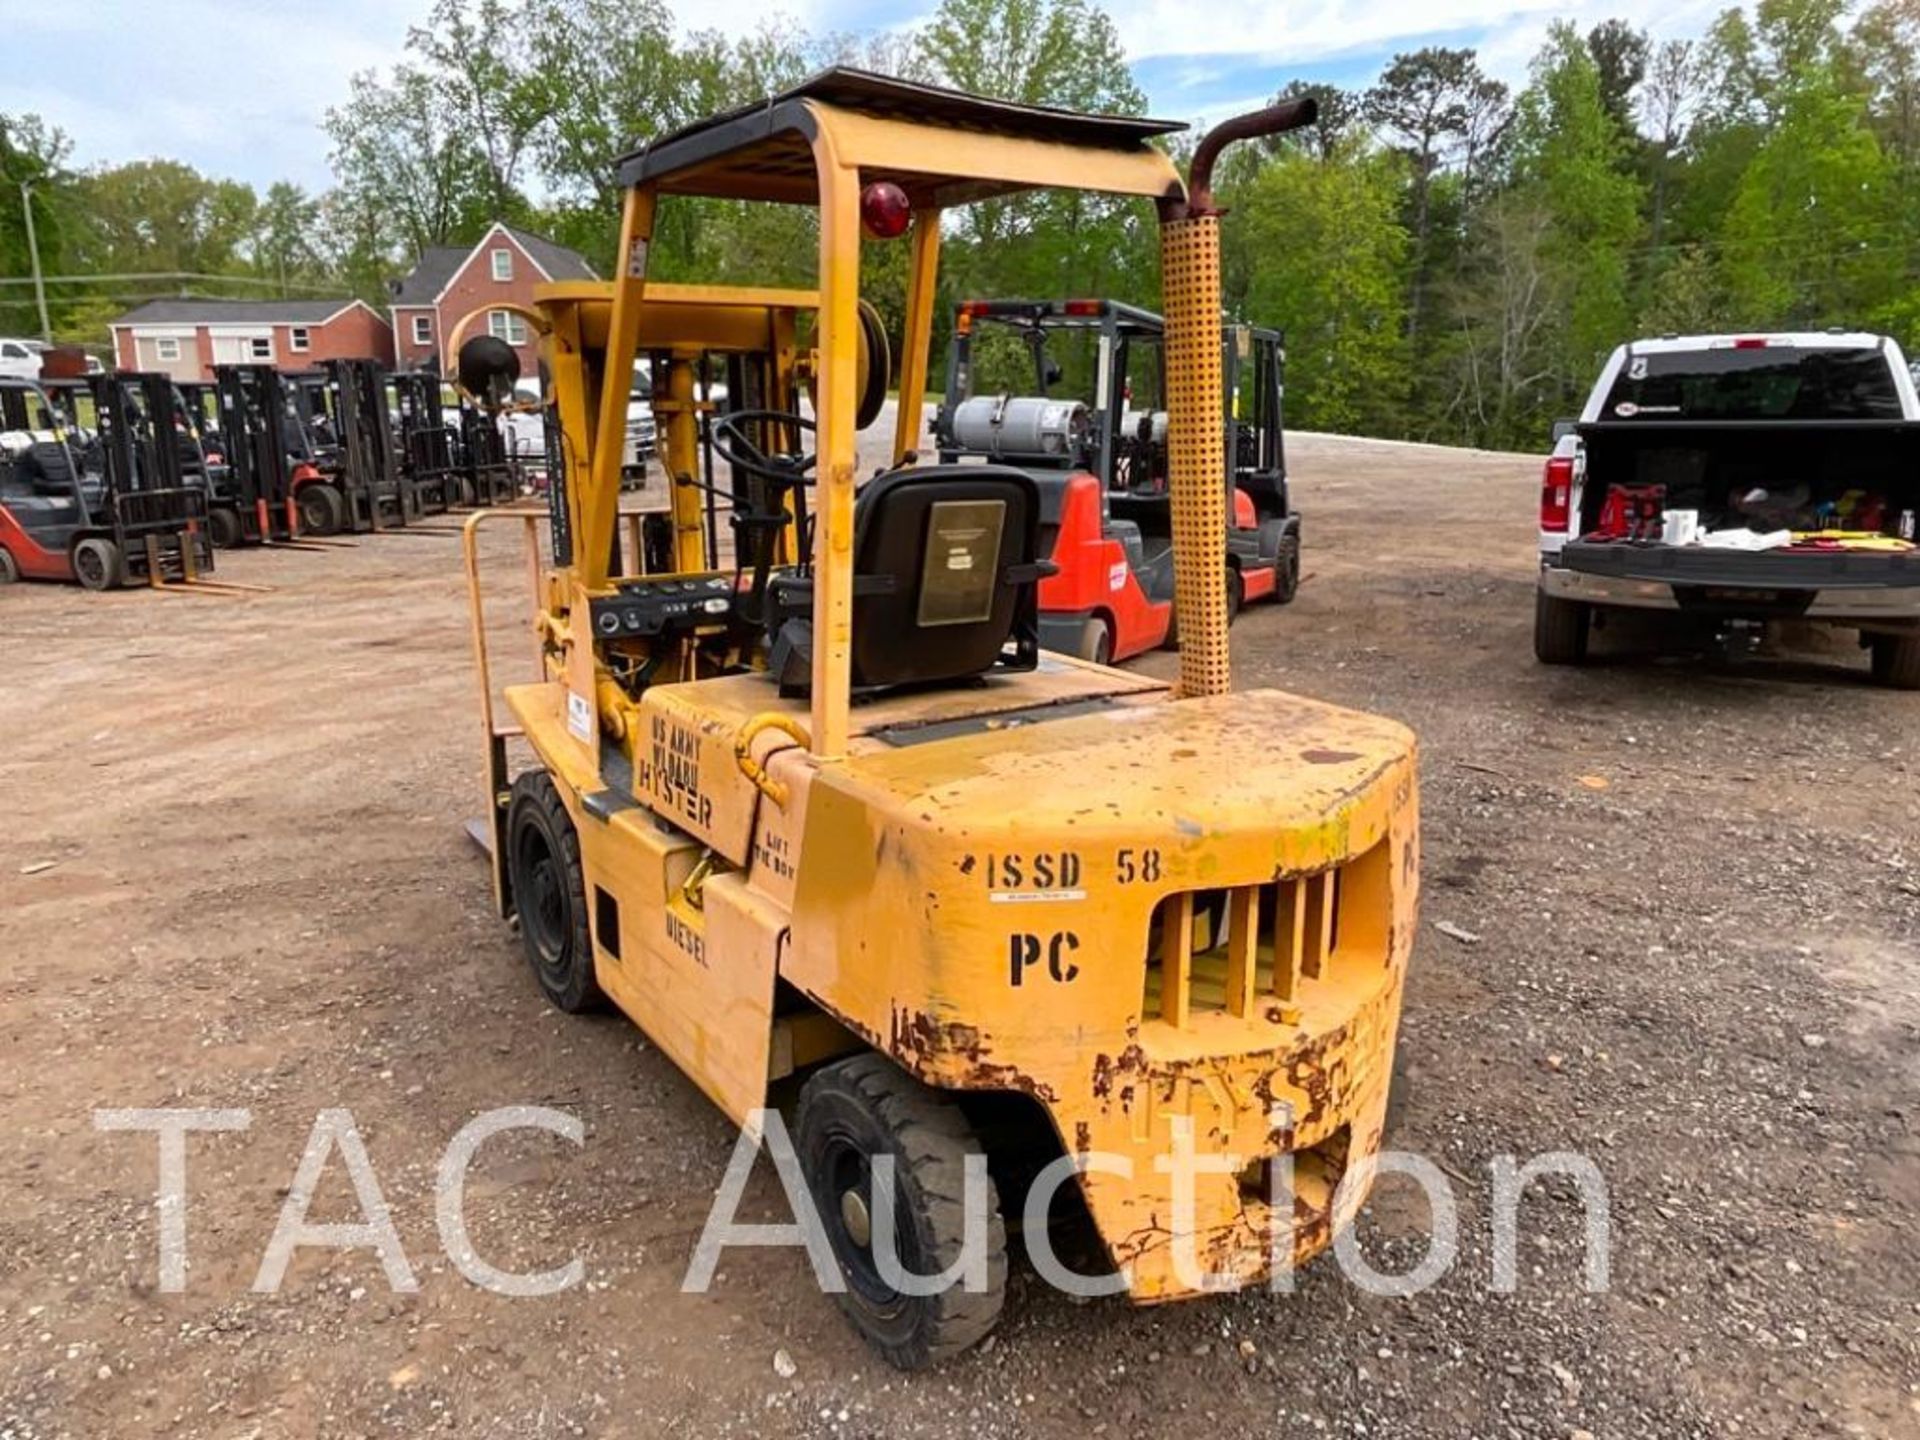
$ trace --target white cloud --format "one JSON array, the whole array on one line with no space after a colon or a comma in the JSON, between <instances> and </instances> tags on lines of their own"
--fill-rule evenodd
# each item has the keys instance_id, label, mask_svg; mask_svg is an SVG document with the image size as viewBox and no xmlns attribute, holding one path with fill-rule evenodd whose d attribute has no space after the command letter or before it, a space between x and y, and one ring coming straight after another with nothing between
<instances>
[{"instance_id":1,"label":"white cloud","mask_svg":"<svg viewBox=\"0 0 1920 1440\"><path fill-rule=\"evenodd\" d=\"M1497 38L1502 59L1526 36L1521 61L1531 54L1552 19L1568 18L1583 28L1616 15L1665 35L1697 33L1725 0L1681 0L1673 5L1644 0L1513 0L1507 9L1493 10L1482 0L1319 0L1285 0L1278 4L1246 4L1225 24L1219 6L1203 0L1111 0L1108 6L1131 60L1216 58L1283 65L1417 46L1433 36L1457 37L1449 43L1473 44L1477 36Z\"/></svg>"},{"instance_id":2,"label":"white cloud","mask_svg":"<svg viewBox=\"0 0 1920 1440\"><path fill-rule=\"evenodd\" d=\"M346 99L351 74L398 58L407 27L425 14L429 0L332 0L320 7L297 6L272 0L172 0L166 7L127 0L94 0L86 5L9 6L7 111L35 110L74 138L77 163L88 165L161 155L178 158L210 173L247 180L259 186L287 177L313 188L327 184L326 141L319 125L327 108Z\"/></svg>"}]
</instances>

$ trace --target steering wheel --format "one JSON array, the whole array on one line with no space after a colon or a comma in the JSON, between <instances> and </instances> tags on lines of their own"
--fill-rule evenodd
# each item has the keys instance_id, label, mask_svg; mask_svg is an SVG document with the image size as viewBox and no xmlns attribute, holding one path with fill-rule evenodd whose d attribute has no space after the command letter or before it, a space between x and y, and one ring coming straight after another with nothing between
<instances>
[{"instance_id":1,"label":"steering wheel","mask_svg":"<svg viewBox=\"0 0 1920 1440\"><path fill-rule=\"evenodd\" d=\"M710 432L714 447L721 457L741 471L778 485L800 486L813 483L809 473L816 463L817 453L800 456L769 456L744 430L747 425L765 423L793 426L809 432L817 431L815 422L795 413L764 409L745 409L728 412L713 419Z\"/></svg>"}]
</instances>

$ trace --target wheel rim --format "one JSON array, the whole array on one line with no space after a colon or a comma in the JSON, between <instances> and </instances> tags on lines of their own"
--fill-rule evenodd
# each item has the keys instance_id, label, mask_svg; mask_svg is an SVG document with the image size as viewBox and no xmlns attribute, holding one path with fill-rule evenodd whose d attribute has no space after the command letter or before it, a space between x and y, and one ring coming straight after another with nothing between
<instances>
[{"instance_id":1,"label":"wheel rim","mask_svg":"<svg viewBox=\"0 0 1920 1440\"><path fill-rule=\"evenodd\" d=\"M542 834L530 827L521 833L519 848L520 887L516 899L523 932L527 937L542 972L563 978L571 934L570 902L564 872Z\"/></svg>"},{"instance_id":2,"label":"wheel rim","mask_svg":"<svg viewBox=\"0 0 1920 1440\"><path fill-rule=\"evenodd\" d=\"M309 530L318 531L326 529L331 516L322 496L311 488L301 492L298 506L303 526Z\"/></svg>"},{"instance_id":3,"label":"wheel rim","mask_svg":"<svg viewBox=\"0 0 1920 1440\"><path fill-rule=\"evenodd\" d=\"M106 567L104 558L97 548L89 545L80 547L74 554L74 563L76 573L82 584L91 588L103 588L106 580Z\"/></svg>"},{"instance_id":4,"label":"wheel rim","mask_svg":"<svg viewBox=\"0 0 1920 1440\"><path fill-rule=\"evenodd\" d=\"M836 1125L825 1138L819 1168L819 1194L815 1197L831 1245L849 1286L864 1302L880 1310L898 1309L907 1299L882 1279L872 1244L873 1185L871 1157L851 1131ZM917 1242L909 1226L896 1220L892 1244L900 1267L911 1273L923 1273ZM899 1177L896 1171L896 1218L899 1214Z\"/></svg>"}]
</instances>

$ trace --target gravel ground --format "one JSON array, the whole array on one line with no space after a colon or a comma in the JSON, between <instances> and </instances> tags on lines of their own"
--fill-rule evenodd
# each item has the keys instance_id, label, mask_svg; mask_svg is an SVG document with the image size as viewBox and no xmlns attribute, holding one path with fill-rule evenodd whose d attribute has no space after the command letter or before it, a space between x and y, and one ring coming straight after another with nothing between
<instances>
[{"instance_id":1,"label":"gravel ground","mask_svg":"<svg viewBox=\"0 0 1920 1440\"><path fill-rule=\"evenodd\" d=\"M1319 1262L1289 1296L1261 1292L1148 1311L1065 1300L1020 1271L993 1344L930 1376L902 1377L875 1363L790 1251L733 1252L709 1295L677 1289L734 1137L718 1113L624 1021L558 1017L539 1002L459 823L477 810L472 682L454 541L398 536L327 554L237 555L222 574L277 587L246 601L17 587L1 594L0 788L9 806L0 865L0 1440L69 1436L576 1435L1112 1436L1192 1428L1286 1436L1782 1437L1920 1435L1920 1140L1920 785L1916 698L1872 689L1858 651L1794 638L1738 666L1653 651L1629 628L1586 671L1541 670L1529 654L1533 459L1296 437L1291 453L1308 522L1307 583L1294 607L1251 609L1233 632L1237 682L1286 687L1405 719L1423 739L1424 911L1403 1036L1414 1086L1401 1139L1452 1177L1460 1261L1418 1296L1374 1299ZM420 1286L396 1295L372 1253L301 1252L278 1296L250 1289L316 1113L350 1108ZM437 1239L431 1194L442 1148L474 1113L501 1104L549 1104L582 1119L584 1145L524 1134L489 1144L468 1185L475 1246L496 1265L535 1269L582 1257L586 1283L552 1299L501 1300L459 1278ZM188 1289L157 1293L152 1138L95 1131L96 1106L244 1106L250 1128L191 1140ZM1543 1181L1526 1201L1516 1291L1492 1291L1491 1173L1496 1158L1569 1150L1592 1157L1611 1196L1611 1286L1587 1293L1579 1200L1568 1181ZM1364 1253L1383 1270L1416 1264L1430 1225L1417 1189L1386 1181L1360 1230ZM358 1218L338 1159L321 1185L313 1219ZM778 1191L762 1175L752 1203L775 1219Z\"/></svg>"}]
</instances>

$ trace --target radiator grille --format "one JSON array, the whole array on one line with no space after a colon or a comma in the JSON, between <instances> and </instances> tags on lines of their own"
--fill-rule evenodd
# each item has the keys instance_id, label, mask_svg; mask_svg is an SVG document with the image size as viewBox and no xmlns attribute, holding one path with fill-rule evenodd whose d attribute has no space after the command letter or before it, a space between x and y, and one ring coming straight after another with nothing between
<instances>
[{"instance_id":1,"label":"radiator grille","mask_svg":"<svg viewBox=\"0 0 1920 1440\"><path fill-rule=\"evenodd\" d=\"M1142 1017L1185 1027L1194 1015L1218 1012L1244 1019L1257 1013L1265 1001L1297 1006L1316 985L1336 984L1341 977L1385 958L1391 901L1388 848L1384 840L1359 857L1326 870L1258 885L1176 892L1160 899L1149 929Z\"/></svg>"}]
</instances>

